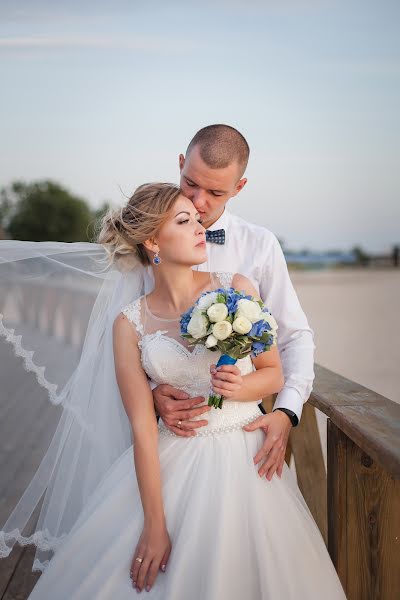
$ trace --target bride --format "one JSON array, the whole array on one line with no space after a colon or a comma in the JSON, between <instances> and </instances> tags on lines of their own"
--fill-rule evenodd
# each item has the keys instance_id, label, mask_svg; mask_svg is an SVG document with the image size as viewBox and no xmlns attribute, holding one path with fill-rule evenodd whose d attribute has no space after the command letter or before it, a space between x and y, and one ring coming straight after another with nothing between
<instances>
[{"instance_id":1,"label":"bride","mask_svg":"<svg viewBox=\"0 0 400 600\"><path fill-rule=\"evenodd\" d=\"M281 475L267 481L259 476L253 459L265 436L260 429L248 433L242 428L259 416L259 400L283 388L283 375L276 343L268 352L238 360L237 365L214 368L219 355L202 346L189 347L180 334L180 317L204 292L230 286L257 297L257 293L250 281L239 273L211 273L192 270L192 266L206 262L205 232L195 208L178 187L170 184L146 184L138 188L122 211L111 212L104 217L98 241L106 249L110 261L122 272L129 270L132 258L153 269L155 285L153 291L128 300L112 318L109 337L117 394L107 397L110 431L116 422L111 416L113 403L121 405L134 442L125 448L102 475L29 596L30 600L129 599L134 591L146 591L149 598L164 600L197 599L217 600L305 599L345 599L345 594L319 530L286 462ZM208 396L210 387L225 398L222 410L212 408L207 414L207 424L190 437L177 436L156 416L149 379L159 384L169 383L193 396ZM100 364L90 363L101 386L110 361ZM112 433L105 428L102 443L98 445L99 461ZM83 490L87 481L80 481Z\"/></svg>"}]
</instances>

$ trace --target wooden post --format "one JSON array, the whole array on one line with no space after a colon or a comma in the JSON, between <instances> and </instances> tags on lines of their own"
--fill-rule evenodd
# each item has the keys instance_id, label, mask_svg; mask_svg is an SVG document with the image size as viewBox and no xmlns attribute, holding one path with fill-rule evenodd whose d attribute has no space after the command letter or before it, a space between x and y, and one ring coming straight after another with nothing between
<instances>
[{"instance_id":1,"label":"wooden post","mask_svg":"<svg viewBox=\"0 0 400 600\"><path fill-rule=\"evenodd\" d=\"M328 419L327 487L328 495L328 550L349 600L397 600L400 596L400 481L393 477L338 428L332 421Z\"/></svg>"}]
</instances>

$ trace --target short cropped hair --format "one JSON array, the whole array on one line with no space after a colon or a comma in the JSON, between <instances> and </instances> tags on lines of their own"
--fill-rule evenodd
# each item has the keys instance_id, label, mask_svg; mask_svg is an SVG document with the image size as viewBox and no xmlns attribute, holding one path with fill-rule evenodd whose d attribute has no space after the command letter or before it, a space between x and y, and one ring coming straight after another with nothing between
<instances>
[{"instance_id":1,"label":"short cropped hair","mask_svg":"<svg viewBox=\"0 0 400 600\"><path fill-rule=\"evenodd\" d=\"M217 169L226 167L236 161L240 169L240 178L246 170L250 150L247 142L243 135L237 130L230 126L222 124L213 124L205 127L199 130L192 139L189 144L186 151L186 156L188 156L192 149L197 146L199 150L201 158L210 168Z\"/></svg>"}]
</instances>

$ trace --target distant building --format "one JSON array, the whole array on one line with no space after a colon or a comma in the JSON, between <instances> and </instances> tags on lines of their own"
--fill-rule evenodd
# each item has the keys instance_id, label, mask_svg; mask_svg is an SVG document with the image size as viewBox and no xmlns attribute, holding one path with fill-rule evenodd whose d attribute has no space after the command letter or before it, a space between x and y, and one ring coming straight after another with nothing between
<instances>
[{"instance_id":1,"label":"distant building","mask_svg":"<svg viewBox=\"0 0 400 600\"><path fill-rule=\"evenodd\" d=\"M316 252L308 251L299 252L285 251L284 249L284 255L289 266L291 265L302 266L306 268L319 269L328 268L333 266L346 265L357 265L357 257L355 253L351 251L352 252Z\"/></svg>"}]
</instances>

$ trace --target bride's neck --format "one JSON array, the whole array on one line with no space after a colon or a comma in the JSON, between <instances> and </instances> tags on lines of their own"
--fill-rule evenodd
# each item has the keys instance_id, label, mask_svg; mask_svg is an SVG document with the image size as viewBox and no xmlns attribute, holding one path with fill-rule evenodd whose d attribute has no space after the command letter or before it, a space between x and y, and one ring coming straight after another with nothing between
<instances>
[{"instance_id":1,"label":"bride's neck","mask_svg":"<svg viewBox=\"0 0 400 600\"><path fill-rule=\"evenodd\" d=\"M190 267L178 265L160 265L153 266L154 279L155 281L154 289L146 298L151 301L153 306L159 307L162 312L179 313L185 311L190 302L197 298L196 294L198 290L206 286L209 279L208 273L195 271Z\"/></svg>"}]
</instances>

